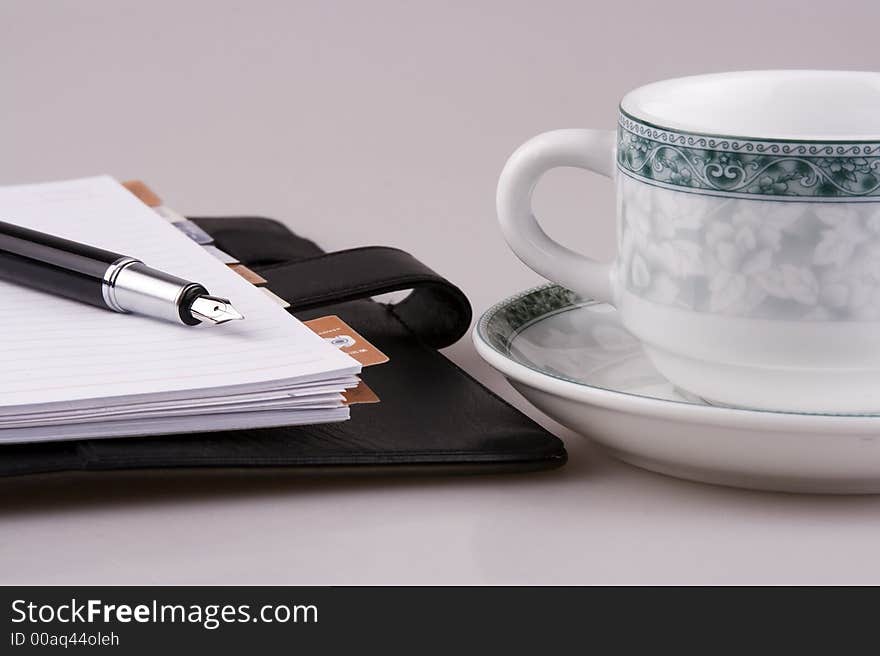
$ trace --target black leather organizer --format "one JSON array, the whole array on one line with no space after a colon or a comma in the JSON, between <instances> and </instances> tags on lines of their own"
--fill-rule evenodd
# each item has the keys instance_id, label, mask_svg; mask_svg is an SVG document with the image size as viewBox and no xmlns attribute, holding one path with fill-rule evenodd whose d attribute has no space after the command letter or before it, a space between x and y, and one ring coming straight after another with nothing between
<instances>
[{"instance_id":1,"label":"black leather organizer","mask_svg":"<svg viewBox=\"0 0 880 656\"><path fill-rule=\"evenodd\" d=\"M390 357L389 363L364 369L362 377L382 400L377 404L352 406L350 421L332 424L222 432L0 446L0 476L84 470L199 468L286 468L298 473L443 472L526 471L559 467L567 460L563 443L478 383L437 351L455 342L467 332L472 315L469 302L460 290L407 253L388 247L368 247L326 254L315 243L294 234L280 223L265 218L207 218L193 219L215 238L216 244L268 279L268 288L291 303L296 316L304 320L335 313ZM372 296L409 288L414 291L399 304L389 305L370 300Z\"/></svg>"}]
</instances>

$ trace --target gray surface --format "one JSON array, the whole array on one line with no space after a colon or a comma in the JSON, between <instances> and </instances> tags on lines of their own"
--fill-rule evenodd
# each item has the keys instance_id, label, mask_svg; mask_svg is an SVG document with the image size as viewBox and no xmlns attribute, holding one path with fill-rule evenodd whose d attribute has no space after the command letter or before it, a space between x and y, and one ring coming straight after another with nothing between
<instances>
[{"instance_id":1,"label":"gray surface","mask_svg":"<svg viewBox=\"0 0 880 656\"><path fill-rule=\"evenodd\" d=\"M407 249L466 289L477 311L539 280L506 250L493 218L495 178L511 149L536 132L557 127L612 127L617 100L627 89L655 79L716 70L777 67L880 68L875 32L880 4L865 0L833 12L823 3L761 1L726 5L702 2L620 3L549 2L441 3L89 2L6 1L0 7L2 102L0 106L0 182L13 183L107 173L146 179L179 211L189 213L260 213L281 218L330 249L383 242ZM756 583L761 582L880 583L880 497L821 498L752 493L676 481L616 463L579 438L525 409L565 439L572 459L564 470L529 476L351 481L242 477L109 477L90 481L8 481L0 483L0 583ZM596 256L613 254L613 198L608 181L566 171L552 174L538 189L538 204L552 233ZM513 392L480 361L466 338L447 354L495 390L522 406Z\"/></svg>"}]
</instances>

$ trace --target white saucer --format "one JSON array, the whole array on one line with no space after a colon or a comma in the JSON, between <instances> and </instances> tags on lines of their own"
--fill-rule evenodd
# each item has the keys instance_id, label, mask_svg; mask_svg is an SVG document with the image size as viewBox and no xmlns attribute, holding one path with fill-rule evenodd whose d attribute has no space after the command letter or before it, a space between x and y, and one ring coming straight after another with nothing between
<instances>
[{"instance_id":1,"label":"white saucer","mask_svg":"<svg viewBox=\"0 0 880 656\"><path fill-rule=\"evenodd\" d=\"M621 460L661 473L704 482L757 489L818 493L880 493L880 416L785 413L716 407L677 391L650 363L638 342L620 324L616 310L609 305L577 298L572 292L555 285L546 285L507 299L485 312L473 333L479 355L508 378L512 385L539 409L562 424L596 441Z\"/></svg>"}]
</instances>

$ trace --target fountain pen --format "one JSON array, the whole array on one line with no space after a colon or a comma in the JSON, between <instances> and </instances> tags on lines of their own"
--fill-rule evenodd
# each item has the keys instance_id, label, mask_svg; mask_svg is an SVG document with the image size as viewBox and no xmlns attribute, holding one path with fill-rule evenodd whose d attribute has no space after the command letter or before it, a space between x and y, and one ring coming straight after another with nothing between
<instances>
[{"instance_id":1,"label":"fountain pen","mask_svg":"<svg viewBox=\"0 0 880 656\"><path fill-rule=\"evenodd\" d=\"M149 267L140 260L19 226L0 221L0 278L22 285L122 313L134 313L192 326L203 324L218 324L245 318L232 305L228 299L212 296L204 286Z\"/></svg>"}]
</instances>

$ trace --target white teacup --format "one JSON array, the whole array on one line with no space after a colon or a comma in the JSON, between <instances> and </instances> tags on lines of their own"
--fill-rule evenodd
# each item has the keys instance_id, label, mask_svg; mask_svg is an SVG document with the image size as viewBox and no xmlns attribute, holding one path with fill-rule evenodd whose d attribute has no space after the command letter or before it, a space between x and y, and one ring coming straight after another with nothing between
<instances>
[{"instance_id":1,"label":"white teacup","mask_svg":"<svg viewBox=\"0 0 880 656\"><path fill-rule=\"evenodd\" d=\"M536 272L577 292L616 305L625 326L640 339L657 368L676 385L711 402L770 410L845 413L880 413L880 73L824 71L753 71L694 76L649 84L628 93L620 104L618 131L558 130L537 136L519 148L507 162L498 184L497 211L504 234L513 251ZM581 167L616 179L619 255L613 264L597 263L548 238L531 211L531 191L545 171L560 166Z\"/></svg>"}]
</instances>

